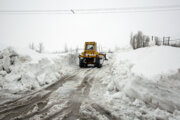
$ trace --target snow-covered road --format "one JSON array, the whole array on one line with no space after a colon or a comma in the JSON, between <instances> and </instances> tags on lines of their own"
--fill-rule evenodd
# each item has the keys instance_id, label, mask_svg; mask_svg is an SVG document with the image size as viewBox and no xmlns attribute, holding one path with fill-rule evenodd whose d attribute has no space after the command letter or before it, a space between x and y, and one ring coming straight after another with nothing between
<instances>
[{"instance_id":1,"label":"snow-covered road","mask_svg":"<svg viewBox=\"0 0 180 120\"><path fill-rule=\"evenodd\" d=\"M99 112L99 116L111 119L116 120L117 118L110 113L111 112L107 110L101 106L96 103L96 101L92 100L89 95L90 90L92 86L95 86L92 84L98 83L94 81L99 81L95 76L94 72L96 71L96 74L102 70L98 69L87 68L85 69L81 69L77 70L73 73L65 75L60 79L56 82L51 85L36 92L27 95L23 97L13 101L10 101L0 106L0 119L6 120L13 119L42 119L49 120L54 118L66 120L75 120L79 118L97 119L99 117L98 116L88 115L84 113L80 113L85 111L83 107L82 111L80 109L82 108L80 108L82 104L87 104L88 101L88 105L92 106L95 110Z\"/></svg>"},{"instance_id":2,"label":"snow-covered road","mask_svg":"<svg viewBox=\"0 0 180 120\"><path fill-rule=\"evenodd\" d=\"M109 60L105 62L103 67L99 69L91 67L87 68L78 68L77 54L69 54L61 55L49 60L44 58L45 55L40 57L36 53L32 53L30 56L36 55L37 60L31 62L27 56L17 56L15 60L11 58L13 52L10 50L6 50L1 53L6 53L1 59L3 68L0 73L0 82L2 86L0 93L0 119L5 120L14 120L18 119L27 120L52 120L50 119L59 120L93 120L176 120L180 119L180 97L179 93L180 89L180 71L176 70L180 67L178 60L180 60L179 50L178 48L158 47L142 49L134 51L127 49L123 50L123 49L115 53L109 53ZM154 55L157 56L163 54L163 52L167 53L159 58L167 60L161 64L165 73L161 73L162 68L158 69L157 65L159 64L157 60L149 66L145 63L148 61L153 61ZM174 56L176 59L172 64L166 65ZM7 64L4 59L14 60L15 63L11 64L11 62ZM4 63L6 68L11 71L8 74L4 68ZM151 72L156 66L156 72ZM168 54L172 57L170 59ZM168 72L169 69L172 72Z\"/></svg>"}]
</instances>

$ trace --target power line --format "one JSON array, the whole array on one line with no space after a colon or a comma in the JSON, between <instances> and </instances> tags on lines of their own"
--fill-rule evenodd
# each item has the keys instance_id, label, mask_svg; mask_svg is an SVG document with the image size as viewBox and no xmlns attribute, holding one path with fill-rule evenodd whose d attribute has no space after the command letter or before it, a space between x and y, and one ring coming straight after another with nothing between
<instances>
[{"instance_id":1,"label":"power line","mask_svg":"<svg viewBox=\"0 0 180 120\"><path fill-rule=\"evenodd\" d=\"M113 10L136 10L140 9L138 10L143 9L159 9L172 8L172 9L175 8L180 8L180 5L169 5L167 6L153 6L139 7L129 7L115 8L103 8L89 9L74 9L77 11L98 11Z\"/></svg>"},{"instance_id":2,"label":"power line","mask_svg":"<svg viewBox=\"0 0 180 120\"><path fill-rule=\"evenodd\" d=\"M141 13L146 12L166 12L175 11L179 11L180 9L180 8L178 9L173 9L159 10L147 10L149 11L141 10L127 11L108 11L94 12L80 12L77 14L98 14L111 13L139 13L143 12Z\"/></svg>"},{"instance_id":3,"label":"power line","mask_svg":"<svg viewBox=\"0 0 180 120\"><path fill-rule=\"evenodd\" d=\"M144 12L157 12L174 11L179 11L180 9L180 5L169 5L167 6L154 6L138 7L130 7L114 8L104 8L88 9L78 9L62 10L0 10L0 14L4 14L2 13L8 14L6 13L13 14L91 14L108 13L127 13Z\"/></svg>"},{"instance_id":4,"label":"power line","mask_svg":"<svg viewBox=\"0 0 180 120\"><path fill-rule=\"evenodd\" d=\"M179 9L174 9L158 10L147 10L149 11L145 10L147 11L143 10L135 10L131 11L133 10L129 11L97 11L93 12L89 11L81 12L78 11L78 12L74 10L70 10L65 12L60 11L48 12L42 11L44 12L31 12L33 11L26 12L28 11L21 12L23 11L19 12L14 12L16 11L10 12L12 11L4 12L0 11L0 14L99 14L114 13L139 13L143 12L141 13L146 12L165 12L176 11L180 11L180 7Z\"/></svg>"}]
</instances>

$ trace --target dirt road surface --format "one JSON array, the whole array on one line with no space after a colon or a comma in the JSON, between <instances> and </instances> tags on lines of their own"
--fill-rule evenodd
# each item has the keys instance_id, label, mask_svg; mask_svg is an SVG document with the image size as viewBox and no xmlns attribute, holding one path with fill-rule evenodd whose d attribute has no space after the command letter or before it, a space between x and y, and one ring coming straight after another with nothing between
<instances>
[{"instance_id":1,"label":"dirt road surface","mask_svg":"<svg viewBox=\"0 0 180 120\"><path fill-rule=\"evenodd\" d=\"M25 95L22 97L12 101L10 101L1 105L0 106L0 119L5 120L53 120L51 119L60 120L68 120L87 119L91 120L98 119L117 120L118 118L113 115L112 114L112 113L96 103L96 101L92 100L89 96L90 91L91 93L91 87L95 84L97 84L98 78L94 76L94 73L98 74L99 70L91 68L83 68L85 69L80 69L76 71L72 74L68 74L63 76L58 81L47 87L33 93ZM86 114L81 111L84 109L86 109L86 105L89 111L94 111L99 114L97 115L99 116L92 114ZM81 108L83 105L83 109Z\"/></svg>"}]
</instances>

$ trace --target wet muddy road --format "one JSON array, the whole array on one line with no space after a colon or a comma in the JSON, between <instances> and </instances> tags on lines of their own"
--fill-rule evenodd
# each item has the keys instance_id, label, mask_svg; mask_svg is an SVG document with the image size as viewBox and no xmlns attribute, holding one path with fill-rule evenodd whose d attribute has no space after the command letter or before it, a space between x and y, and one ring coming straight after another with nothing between
<instances>
[{"instance_id":1,"label":"wet muddy road","mask_svg":"<svg viewBox=\"0 0 180 120\"><path fill-rule=\"evenodd\" d=\"M89 94L93 85L98 78L94 77L94 72L99 72L97 71L93 71L95 70L90 68L88 69L81 69L77 71L70 75L65 75L58 80L58 81L47 87L35 92L28 94L23 97L20 98L13 101L10 101L1 105L0 106L0 119L5 120L53 120L51 119L60 120L66 120L87 119L92 120L99 119L96 115L92 114L87 114L83 112L82 111L82 105L84 110L85 109L91 112L94 111L96 112L104 118L108 120L116 120L117 118L110 113L110 112L99 105L89 97ZM88 107L86 109L86 107L88 103ZM85 108L84 104L86 104Z\"/></svg>"}]
</instances>

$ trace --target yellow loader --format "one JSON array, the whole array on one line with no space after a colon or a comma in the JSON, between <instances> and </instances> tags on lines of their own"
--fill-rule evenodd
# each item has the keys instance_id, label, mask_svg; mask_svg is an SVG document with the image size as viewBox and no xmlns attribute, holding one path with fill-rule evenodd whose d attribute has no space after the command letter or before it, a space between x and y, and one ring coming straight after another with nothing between
<instances>
[{"instance_id":1,"label":"yellow loader","mask_svg":"<svg viewBox=\"0 0 180 120\"><path fill-rule=\"evenodd\" d=\"M107 60L106 55L107 54L99 53L97 51L97 46L96 42L85 42L85 45L84 52L82 52L79 56L79 65L82 69L82 67L86 67L90 64L94 64L95 67L101 68L104 61L105 60Z\"/></svg>"}]
</instances>

